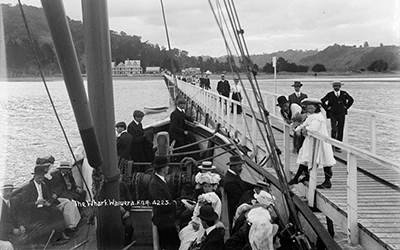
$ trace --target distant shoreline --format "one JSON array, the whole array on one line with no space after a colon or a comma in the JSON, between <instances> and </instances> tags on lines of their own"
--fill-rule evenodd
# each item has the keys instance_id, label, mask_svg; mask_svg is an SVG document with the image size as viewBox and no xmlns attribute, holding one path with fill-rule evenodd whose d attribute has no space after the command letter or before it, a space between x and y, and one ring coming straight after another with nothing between
<instances>
[{"instance_id":1,"label":"distant shoreline","mask_svg":"<svg viewBox=\"0 0 400 250\"><path fill-rule=\"evenodd\" d=\"M312 73L297 74L293 73L277 73L277 80L284 79L293 79L297 78L300 80L305 78L310 79L315 79L317 82L319 78L323 79L330 78L400 78L400 72L380 73L349 73L343 72L321 73L317 73L317 77ZM157 78L162 78L162 74L140 74L142 75L124 76L113 76L113 80L123 80L127 79L144 80L152 79ZM30 76L24 77L18 77L0 78L0 81L17 82L37 82L42 81L42 77ZM260 79L273 80L275 75L271 74L259 73L256 78ZM59 81L64 79L61 75L59 76L46 76L45 78L46 82ZM210 79L214 80L220 78L220 74L211 74ZM231 73L227 73L228 80L233 77ZM86 80L86 76L82 76L83 79ZM240 74L244 77L244 74Z\"/></svg>"}]
</instances>

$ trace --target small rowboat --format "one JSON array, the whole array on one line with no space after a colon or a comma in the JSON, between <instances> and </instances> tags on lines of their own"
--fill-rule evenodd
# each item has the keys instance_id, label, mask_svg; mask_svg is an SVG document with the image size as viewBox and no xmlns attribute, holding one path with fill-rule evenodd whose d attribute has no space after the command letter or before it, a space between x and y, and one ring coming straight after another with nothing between
<instances>
[{"instance_id":1,"label":"small rowboat","mask_svg":"<svg viewBox=\"0 0 400 250\"><path fill-rule=\"evenodd\" d=\"M148 114L153 113L159 113L167 111L169 107L165 106L163 107L144 107L144 113Z\"/></svg>"}]
</instances>

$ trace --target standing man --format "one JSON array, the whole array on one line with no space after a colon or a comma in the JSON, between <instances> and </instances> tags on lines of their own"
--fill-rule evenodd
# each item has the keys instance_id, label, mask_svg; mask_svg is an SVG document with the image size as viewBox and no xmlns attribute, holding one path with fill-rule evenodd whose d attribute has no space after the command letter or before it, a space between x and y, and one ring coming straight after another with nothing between
<instances>
[{"instance_id":1,"label":"standing man","mask_svg":"<svg viewBox=\"0 0 400 250\"><path fill-rule=\"evenodd\" d=\"M133 113L133 120L128 126L128 132L132 137L132 142L130 151L131 159L135 162L146 162L145 146L144 145L146 141L145 135L143 130L142 121L144 116L143 112L139 110L135 110Z\"/></svg>"},{"instance_id":2,"label":"standing man","mask_svg":"<svg viewBox=\"0 0 400 250\"><path fill-rule=\"evenodd\" d=\"M218 82L217 87L217 92L221 95L226 97L229 98L230 90L230 86L229 82L225 79L225 75L223 73L221 76L221 80ZM224 105L226 110L226 101L224 101Z\"/></svg>"},{"instance_id":3,"label":"standing man","mask_svg":"<svg viewBox=\"0 0 400 250\"><path fill-rule=\"evenodd\" d=\"M149 192L150 200L153 205L153 214L152 221L157 227L158 232L160 249L172 250L178 249L180 242L178 235L177 229L175 225L175 219L174 215L177 202L173 201L171 192L165 178L168 172L168 160L166 156L156 156L153 163L154 171L154 176L150 182L149 187Z\"/></svg>"},{"instance_id":4,"label":"standing man","mask_svg":"<svg viewBox=\"0 0 400 250\"><path fill-rule=\"evenodd\" d=\"M118 133L116 141L117 145L117 155L122 158L126 160L130 160L131 158L131 153L132 135L129 134L126 129L126 123L124 122L119 122L115 125L116 129L117 133Z\"/></svg>"},{"instance_id":5,"label":"standing man","mask_svg":"<svg viewBox=\"0 0 400 250\"><path fill-rule=\"evenodd\" d=\"M176 140L175 148L191 143L196 142L196 137L188 131L189 127L186 123L186 121L193 122L193 119L185 114L186 101L180 97L177 102L177 108L171 113L170 118L170 125L169 132L171 139L171 141ZM191 151L198 150L200 146L195 145L184 150ZM198 160L198 153L192 157Z\"/></svg>"},{"instance_id":6,"label":"standing man","mask_svg":"<svg viewBox=\"0 0 400 250\"><path fill-rule=\"evenodd\" d=\"M322 105L325 110L326 110L328 119L331 118L331 137L340 141L344 140L343 139L343 133L345 121L345 117L348 113L347 111L353 104L354 100L347 92L340 89L343 84L339 81L334 81L332 85L334 91L327 93L326 96L321 99ZM335 152L341 152L341 149L334 147Z\"/></svg>"},{"instance_id":7,"label":"standing man","mask_svg":"<svg viewBox=\"0 0 400 250\"><path fill-rule=\"evenodd\" d=\"M294 93L293 93L288 97L289 101L289 104L295 103L301 106L301 101L306 98L308 98L308 96L300 91L300 90L303 85L300 81L295 81L292 87L294 87Z\"/></svg>"},{"instance_id":8,"label":"standing man","mask_svg":"<svg viewBox=\"0 0 400 250\"><path fill-rule=\"evenodd\" d=\"M242 87L239 83L239 78L236 76L234 76L234 85L231 90L232 94L231 98L236 101L241 102L242 98ZM241 105L237 105L237 114L241 114L242 113L242 109ZM234 106L232 103L231 112L232 114L234 111Z\"/></svg>"},{"instance_id":9,"label":"standing man","mask_svg":"<svg viewBox=\"0 0 400 250\"><path fill-rule=\"evenodd\" d=\"M238 204L240 199L245 192L249 190L253 189L254 185L250 183L244 181L240 178L240 174L242 171L242 166L244 162L239 155L234 155L230 157L230 161L226 164L230 166L225 175L225 190L227 194L228 204L229 223L231 229L234 215L235 215Z\"/></svg>"}]
</instances>

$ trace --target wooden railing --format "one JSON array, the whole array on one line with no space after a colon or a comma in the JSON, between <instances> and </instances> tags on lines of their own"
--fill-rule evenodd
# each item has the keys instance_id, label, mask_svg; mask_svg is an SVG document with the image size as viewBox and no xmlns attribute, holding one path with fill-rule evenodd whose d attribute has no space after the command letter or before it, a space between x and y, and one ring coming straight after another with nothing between
<instances>
[{"instance_id":1,"label":"wooden railing","mask_svg":"<svg viewBox=\"0 0 400 250\"><path fill-rule=\"evenodd\" d=\"M320 143L327 143L342 149L347 152L347 230L350 244L358 244L358 213L357 202L358 198L357 187L357 157L359 157L393 170L400 173L400 165L383 157L376 154L376 129L375 122L376 118L395 120L400 120L400 117L352 108L351 112L363 114L370 117L371 146L371 150L367 151L348 144L345 140L341 142L326 136L313 132L308 132L308 135L312 137L312 145L316 147ZM219 122L233 135L241 139L242 144L252 148L254 157L261 154L267 155L266 149L257 145L257 135L258 133L256 117L251 117L251 124L246 124L245 113L250 110L250 106L245 101L241 103L219 95L217 93L203 89L197 86L178 80L177 83L179 89L192 100L201 106L205 112L210 114L211 118ZM281 117L276 115L277 111L276 106L276 99L280 94L263 91L263 97L266 107L269 101L270 111L270 118L275 119L281 122L284 135L284 166L286 176L290 176L290 141L291 127L285 123ZM313 159L308 190L308 202L309 206L314 206L315 199L317 170L315 159ZM243 111L241 115L236 114L238 104L243 107ZM238 117L243 116L242 125L238 127ZM232 105L234 112L230 112L229 107ZM255 116L260 116L258 110ZM254 98L250 101L254 104Z\"/></svg>"}]
</instances>

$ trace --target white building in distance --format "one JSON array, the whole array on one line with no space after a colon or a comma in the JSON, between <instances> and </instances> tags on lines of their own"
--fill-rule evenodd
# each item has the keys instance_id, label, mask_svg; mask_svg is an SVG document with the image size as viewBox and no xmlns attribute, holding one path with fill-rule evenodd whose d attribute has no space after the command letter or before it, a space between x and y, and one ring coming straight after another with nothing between
<instances>
[{"instance_id":1,"label":"white building in distance","mask_svg":"<svg viewBox=\"0 0 400 250\"><path fill-rule=\"evenodd\" d=\"M111 62L112 64L112 69L113 75L118 76L131 76L135 74L142 74L142 68L140 65L140 60L129 60L129 57L125 62L121 62L117 65L115 65L115 62Z\"/></svg>"}]
</instances>

